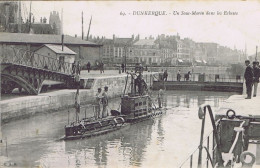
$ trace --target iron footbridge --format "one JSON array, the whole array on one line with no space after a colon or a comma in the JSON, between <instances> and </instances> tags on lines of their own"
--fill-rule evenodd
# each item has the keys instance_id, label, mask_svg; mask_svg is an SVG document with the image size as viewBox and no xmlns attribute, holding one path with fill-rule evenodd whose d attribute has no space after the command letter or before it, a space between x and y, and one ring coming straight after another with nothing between
<instances>
[{"instance_id":1,"label":"iron footbridge","mask_svg":"<svg viewBox=\"0 0 260 168\"><path fill-rule=\"evenodd\" d=\"M72 88L74 85L74 75L72 75L72 64L49 56L41 55L37 53L30 51L18 48L12 47L6 47L6 49L2 51L2 54L0 62L1 68L1 93L11 93L16 87L20 90L23 88L27 92L32 95L36 95L41 92L42 85L44 80L51 80L55 81L62 82L66 88Z\"/></svg>"}]
</instances>

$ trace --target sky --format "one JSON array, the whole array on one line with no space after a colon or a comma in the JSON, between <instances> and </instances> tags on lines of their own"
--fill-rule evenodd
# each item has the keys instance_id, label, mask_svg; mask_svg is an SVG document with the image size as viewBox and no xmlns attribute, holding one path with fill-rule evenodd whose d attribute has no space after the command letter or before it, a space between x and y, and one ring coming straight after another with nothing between
<instances>
[{"instance_id":1,"label":"sky","mask_svg":"<svg viewBox=\"0 0 260 168\"><path fill-rule=\"evenodd\" d=\"M140 38L148 37L151 35L155 37L160 34L171 35L179 34L183 38L190 38L197 42L214 42L223 46L227 46L233 49L235 47L240 50L244 50L246 45L248 55L256 53L256 46L260 46L260 1L172 1L103 1L32 1L32 12L35 17L35 21L39 22L41 17L45 17L49 20L50 11L61 11L63 8L63 26L64 34L75 36L81 36L81 14L83 10L84 22L84 35L87 36L88 26L92 15L92 21L90 33L95 36L104 36L111 39L114 34L118 37L130 37L134 35L140 34ZM137 11L164 11L166 15L157 16L151 15L135 15ZM23 0L23 15L29 12L30 2ZM204 15L181 15L183 12L187 13L198 12L204 12ZM224 15L224 11L236 13L236 15ZM216 12L212 15L206 15L207 10L209 12ZM222 14L217 16L217 12ZM173 15L177 13L178 11L179 15Z\"/></svg>"}]
</instances>

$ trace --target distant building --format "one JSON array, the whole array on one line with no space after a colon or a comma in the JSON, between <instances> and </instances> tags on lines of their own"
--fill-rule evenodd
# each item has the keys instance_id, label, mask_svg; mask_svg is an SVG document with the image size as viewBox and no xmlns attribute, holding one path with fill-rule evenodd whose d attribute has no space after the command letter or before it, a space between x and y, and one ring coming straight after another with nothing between
<instances>
[{"instance_id":1,"label":"distant building","mask_svg":"<svg viewBox=\"0 0 260 168\"><path fill-rule=\"evenodd\" d=\"M59 15L60 14L56 11L52 11L50 14L49 19L49 23L46 21L48 21L45 17L41 17L39 22L35 22L35 18L33 17L31 19L24 20L26 19L21 18L21 33L40 34L55 34L60 35L62 30L62 24ZM19 22L17 21L19 20L18 13L18 2L7 1L5 2L0 2L0 32L4 32L17 33L19 32L18 27Z\"/></svg>"},{"instance_id":2,"label":"distant building","mask_svg":"<svg viewBox=\"0 0 260 168\"><path fill-rule=\"evenodd\" d=\"M193 60L193 65L206 65L207 61L206 61L207 59L206 50L203 44L199 43L195 43L195 47L193 48L192 49L192 57L191 57Z\"/></svg>"},{"instance_id":3,"label":"distant building","mask_svg":"<svg viewBox=\"0 0 260 168\"><path fill-rule=\"evenodd\" d=\"M259 61L260 60L260 52L254 54L249 56L249 55L247 59L249 59L252 63L253 61L258 60ZM247 60L245 59L242 61L244 63L245 60ZM256 54L257 54L257 55ZM257 57L256 57L257 56Z\"/></svg>"},{"instance_id":4,"label":"distant building","mask_svg":"<svg viewBox=\"0 0 260 168\"><path fill-rule=\"evenodd\" d=\"M99 38L100 37L94 38L90 35L90 40L95 42L99 44L103 44L102 56L102 60L108 63L124 63L126 59L127 63L135 63L140 62L147 65L214 65L221 65L231 64L243 61L243 59L246 55L246 51L242 51L221 46L217 43L205 42L196 42L191 39L187 38L181 39L177 32L177 35L169 35L161 34L155 39L151 36L148 38L140 39L139 35L136 37L132 36L132 38L116 38L114 34L113 39L106 39L105 37Z\"/></svg>"},{"instance_id":5,"label":"distant building","mask_svg":"<svg viewBox=\"0 0 260 168\"><path fill-rule=\"evenodd\" d=\"M173 65L182 65L186 64L187 65L192 63L192 51L195 45L195 42L190 39L187 38L183 39L182 40L177 32L177 35L166 36L163 34L158 36L156 41L159 43L159 48L160 46L163 62L164 63L165 63Z\"/></svg>"},{"instance_id":6,"label":"distant building","mask_svg":"<svg viewBox=\"0 0 260 168\"><path fill-rule=\"evenodd\" d=\"M60 35L62 33L61 30L62 26L61 23L62 25L59 15L59 13L55 11L54 11L50 13L49 22L50 26L51 25L54 32L54 34Z\"/></svg>"},{"instance_id":7,"label":"distant building","mask_svg":"<svg viewBox=\"0 0 260 168\"><path fill-rule=\"evenodd\" d=\"M18 2L12 1L3 1L1 2L0 3L0 30L1 32L8 31L9 27L9 24L17 24L18 22Z\"/></svg>"},{"instance_id":8,"label":"distant building","mask_svg":"<svg viewBox=\"0 0 260 168\"><path fill-rule=\"evenodd\" d=\"M133 44L133 49L131 57L133 58L135 62L141 63L144 65L160 65L162 62L161 52L159 46L159 44L155 43L155 40L153 39L141 39L139 40Z\"/></svg>"},{"instance_id":9,"label":"distant building","mask_svg":"<svg viewBox=\"0 0 260 168\"><path fill-rule=\"evenodd\" d=\"M21 31L22 33L39 34L55 34L54 30L50 24L42 23L31 23L29 27L29 23L23 23L21 26ZM9 27L8 32L13 33L17 33L18 31L18 24L11 24L13 23L9 24Z\"/></svg>"},{"instance_id":10,"label":"distant building","mask_svg":"<svg viewBox=\"0 0 260 168\"><path fill-rule=\"evenodd\" d=\"M62 50L62 45L44 44L39 48L35 50L35 53L39 53L38 54L47 56L51 57L60 61L71 63L73 63L75 60L76 53L67 47L65 46L64 45Z\"/></svg>"},{"instance_id":11,"label":"distant building","mask_svg":"<svg viewBox=\"0 0 260 168\"><path fill-rule=\"evenodd\" d=\"M177 59L177 51L171 48L161 48L161 54L162 60L162 64L167 65L176 65Z\"/></svg>"},{"instance_id":12,"label":"distant building","mask_svg":"<svg viewBox=\"0 0 260 168\"><path fill-rule=\"evenodd\" d=\"M184 41L185 40L179 39L177 41L177 64L190 63L192 62L190 55L190 48L189 44Z\"/></svg>"},{"instance_id":13,"label":"distant building","mask_svg":"<svg viewBox=\"0 0 260 168\"><path fill-rule=\"evenodd\" d=\"M30 51L34 51L36 50L43 45L46 44L61 45L61 36L59 35L36 34L13 33L0 33L0 56L4 56L9 54L5 52L11 47L14 47L19 48ZM101 60L101 47L103 46L92 42L81 40L81 39L65 35L64 38L64 45L74 52L76 53L75 58L76 60L80 60L82 65L87 63L89 60L92 64L93 63L97 60ZM8 50L11 51L13 50Z\"/></svg>"},{"instance_id":14,"label":"distant building","mask_svg":"<svg viewBox=\"0 0 260 168\"><path fill-rule=\"evenodd\" d=\"M105 37L99 38L100 37L94 38L91 37L93 36L90 36L90 40L95 42L101 45L103 45L102 52L102 61L109 64L111 63L116 64L120 64L125 62L126 60L128 64L129 63L133 62L133 61L130 56L132 55L132 47L134 40L135 42L134 35L130 38L118 38L114 35L113 34L113 39L106 39Z\"/></svg>"},{"instance_id":15,"label":"distant building","mask_svg":"<svg viewBox=\"0 0 260 168\"><path fill-rule=\"evenodd\" d=\"M162 59L161 64L168 65L176 65L177 59L177 37L175 36L166 36L163 34L158 36L155 42L159 44L160 51L161 53L161 57Z\"/></svg>"},{"instance_id":16,"label":"distant building","mask_svg":"<svg viewBox=\"0 0 260 168\"><path fill-rule=\"evenodd\" d=\"M205 48L205 52L207 60L207 63L211 64L215 64L218 63L219 55L218 51L219 45L216 43L199 43Z\"/></svg>"}]
</instances>

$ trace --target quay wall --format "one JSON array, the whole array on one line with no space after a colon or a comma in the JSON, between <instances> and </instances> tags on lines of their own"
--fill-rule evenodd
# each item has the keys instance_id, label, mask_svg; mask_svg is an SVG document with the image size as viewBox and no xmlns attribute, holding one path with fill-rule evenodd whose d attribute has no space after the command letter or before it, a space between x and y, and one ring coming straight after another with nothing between
<instances>
[{"instance_id":1,"label":"quay wall","mask_svg":"<svg viewBox=\"0 0 260 168\"><path fill-rule=\"evenodd\" d=\"M8 122L12 120L28 117L38 113L43 113L55 111L68 108L73 106L75 102L75 97L76 89L64 89L47 93L42 93L36 96L27 96L5 100L0 101L1 109L1 118L2 122ZM103 89L107 85L109 90L108 93L108 97L113 98L117 97L123 94L125 87L126 79L127 81L126 93L130 91L130 83L131 77L124 74L116 76L102 77L98 77L90 79L81 79L81 86L83 89L80 89L80 104L88 104L92 103L95 99L95 95L99 87ZM153 81L153 76L158 74L156 73L144 73L143 78L146 82L148 86L151 86ZM88 80L92 81L90 89L84 89Z\"/></svg>"}]
</instances>

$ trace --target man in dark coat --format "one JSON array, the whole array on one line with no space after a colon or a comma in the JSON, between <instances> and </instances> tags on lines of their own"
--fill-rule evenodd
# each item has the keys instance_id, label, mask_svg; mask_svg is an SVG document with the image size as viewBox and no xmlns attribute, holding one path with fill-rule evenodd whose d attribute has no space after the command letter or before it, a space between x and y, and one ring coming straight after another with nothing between
<instances>
[{"instance_id":1,"label":"man in dark coat","mask_svg":"<svg viewBox=\"0 0 260 168\"><path fill-rule=\"evenodd\" d=\"M246 60L245 63L246 67L247 66L245 70L244 76L246 83L247 92L247 96L246 99L251 99L252 89L253 79L254 75L253 73L253 69L250 65L250 61L248 60Z\"/></svg>"},{"instance_id":2,"label":"man in dark coat","mask_svg":"<svg viewBox=\"0 0 260 168\"><path fill-rule=\"evenodd\" d=\"M101 60L100 65L100 73L102 73L103 72L104 74L104 64Z\"/></svg>"},{"instance_id":3,"label":"man in dark coat","mask_svg":"<svg viewBox=\"0 0 260 168\"><path fill-rule=\"evenodd\" d=\"M91 66L90 61L89 63L88 61L87 66L88 74L90 72Z\"/></svg>"},{"instance_id":4,"label":"man in dark coat","mask_svg":"<svg viewBox=\"0 0 260 168\"><path fill-rule=\"evenodd\" d=\"M256 65L260 62L257 61L254 61L253 64L253 72L254 76L253 83L254 88L253 97L256 97L258 84L259 83L260 71L259 67Z\"/></svg>"},{"instance_id":5,"label":"man in dark coat","mask_svg":"<svg viewBox=\"0 0 260 168\"><path fill-rule=\"evenodd\" d=\"M121 64L122 72L123 74L125 69L125 64L123 63Z\"/></svg>"},{"instance_id":6,"label":"man in dark coat","mask_svg":"<svg viewBox=\"0 0 260 168\"><path fill-rule=\"evenodd\" d=\"M167 81L168 75L168 73L166 69L163 74L163 80L166 81Z\"/></svg>"}]
</instances>

